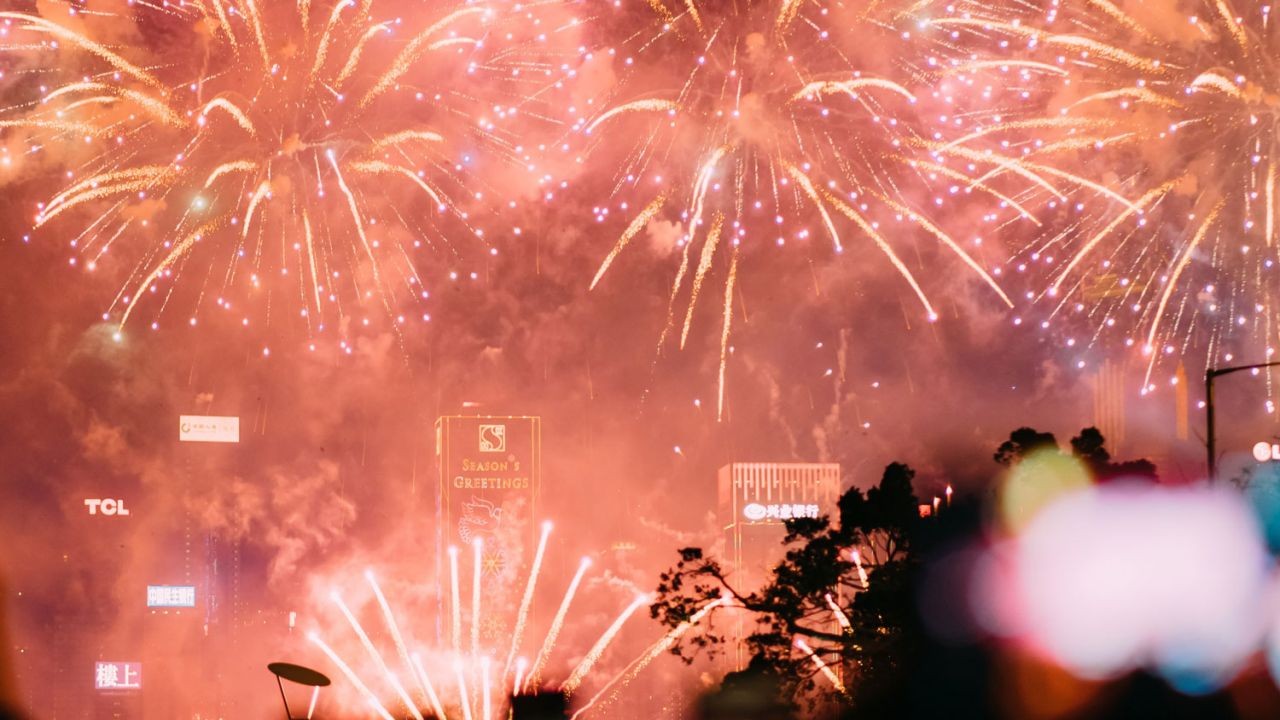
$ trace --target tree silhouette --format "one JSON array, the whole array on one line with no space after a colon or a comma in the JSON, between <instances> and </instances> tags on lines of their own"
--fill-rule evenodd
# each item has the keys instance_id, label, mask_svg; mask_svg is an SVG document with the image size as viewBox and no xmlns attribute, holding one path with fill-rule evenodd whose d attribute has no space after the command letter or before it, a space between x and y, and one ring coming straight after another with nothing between
<instances>
[{"instance_id":1,"label":"tree silhouette","mask_svg":"<svg viewBox=\"0 0 1280 720\"><path fill-rule=\"evenodd\" d=\"M1009 466L1017 463L1035 451L1049 448L1057 450L1058 446L1055 436L1051 433L1042 433L1030 427L1022 427L1015 430L1010 434L1009 439L1001 444L994 455L995 461L1002 465Z\"/></svg>"},{"instance_id":2,"label":"tree silhouette","mask_svg":"<svg viewBox=\"0 0 1280 720\"><path fill-rule=\"evenodd\" d=\"M726 613L745 614L752 629L743 642L753 658L753 674L770 677L785 700L817 687L834 688L834 684L821 674L816 658L844 676L850 690L819 694L840 704L857 703L863 698L883 693L881 687L894 682L920 636L911 586L917 561L911 549L922 522L911 483L915 472L903 463L887 465L879 485L865 494L853 487L838 498L838 523L828 516L786 520L786 557L773 568L765 586L750 591L737 587L725 568L699 548L681 548L679 562L662 574L650 615L669 627L680 627L710 603L725 596L727 602L718 606L672 650L688 661L703 651L715 655L737 639L715 621ZM862 562L862 573L852 554L856 549ZM839 621L833 603L845 620Z\"/></svg>"},{"instance_id":3,"label":"tree silhouette","mask_svg":"<svg viewBox=\"0 0 1280 720\"><path fill-rule=\"evenodd\" d=\"M1118 462L1112 462L1110 453L1105 446L1105 436L1095 427L1086 427L1070 440L1071 454L1085 464L1096 481L1105 482L1116 480L1139 480L1158 481L1157 467L1147 459ZM1061 452L1053 433L1043 433L1029 427L1022 427L1012 432L1008 440L1000 445L994 456L996 462L1005 466L1013 466L1034 452L1048 450Z\"/></svg>"},{"instance_id":4,"label":"tree silhouette","mask_svg":"<svg viewBox=\"0 0 1280 720\"><path fill-rule=\"evenodd\" d=\"M1119 479L1158 481L1157 467L1150 460L1143 459L1112 463L1110 454L1105 448L1105 438L1096 427L1083 428L1080 435L1071 439L1072 454L1084 462L1098 482L1106 482Z\"/></svg>"},{"instance_id":5,"label":"tree silhouette","mask_svg":"<svg viewBox=\"0 0 1280 720\"><path fill-rule=\"evenodd\" d=\"M846 718L901 718L905 705L926 706L933 701L918 694L921 672L935 686L947 686L950 693L982 693L963 683L949 684L948 676L977 668L967 659L962 667L932 666L942 654L923 628L916 601L922 566L962 538L975 537L981 524L981 507L963 500L938 516L922 518L912 484L916 473L904 463L888 464L877 486L864 493L852 487L839 498L836 516L786 520L785 557L771 571L762 588L738 588L728 568L696 546L679 549L679 561L662 574L650 615L669 628L680 628L697 616L700 623L686 631L671 651L690 662L699 654L719 655L729 643L743 642L752 659L747 669L727 675L721 688L700 707L702 718L786 717L793 703L836 705ZM1070 451L1100 480L1138 477L1155 478L1155 467L1147 460L1114 463L1097 428L1085 428L1071 440ZM993 455L997 463L1011 467L1035 452L1063 452L1053 435L1024 426L1012 432ZM726 615L746 620L746 638L721 621ZM823 675L814 656L836 673L841 687ZM852 553L856 550L863 566L861 573ZM755 702L749 713L741 704ZM834 603L844 620L838 623Z\"/></svg>"},{"instance_id":6,"label":"tree silhouette","mask_svg":"<svg viewBox=\"0 0 1280 720\"><path fill-rule=\"evenodd\" d=\"M1105 466L1110 461L1110 454L1105 448L1105 439L1101 432L1095 427L1088 427L1081 430L1080 435L1072 438L1070 442L1073 455L1082 460L1091 467Z\"/></svg>"}]
</instances>

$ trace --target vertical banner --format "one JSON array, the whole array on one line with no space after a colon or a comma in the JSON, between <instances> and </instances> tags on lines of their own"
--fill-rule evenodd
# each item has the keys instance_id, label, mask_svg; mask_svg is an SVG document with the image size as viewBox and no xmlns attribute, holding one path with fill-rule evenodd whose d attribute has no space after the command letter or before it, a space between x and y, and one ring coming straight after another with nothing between
<instances>
[{"instance_id":1,"label":"vertical banner","mask_svg":"<svg viewBox=\"0 0 1280 720\"><path fill-rule=\"evenodd\" d=\"M477 632L485 644L497 642L508 629L512 618L506 617L516 601L510 598L536 548L537 507L541 478L541 422L539 417L517 416L445 416L438 419L436 443L440 485L438 511L441 595L446 616L453 616L449 548L454 548L457 554L460 614L469 616L462 634L473 639ZM477 571L484 589L480 614L474 617L471 604ZM455 646L467 646L462 638L448 637ZM482 544L478 565L474 551L477 540ZM448 635L454 632L447 621Z\"/></svg>"}]
</instances>

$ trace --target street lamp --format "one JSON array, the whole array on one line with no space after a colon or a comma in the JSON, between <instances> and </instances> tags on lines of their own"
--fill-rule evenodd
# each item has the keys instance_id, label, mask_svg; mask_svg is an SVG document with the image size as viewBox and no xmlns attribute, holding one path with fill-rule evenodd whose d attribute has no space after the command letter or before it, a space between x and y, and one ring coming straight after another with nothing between
<instances>
[{"instance_id":1,"label":"street lamp","mask_svg":"<svg viewBox=\"0 0 1280 720\"><path fill-rule=\"evenodd\" d=\"M1205 374L1207 439L1206 437L1208 478L1210 482L1216 480L1216 448L1214 394L1214 381L1218 377L1246 370L1253 370L1280 366L1280 361L1218 368L1208 368Z\"/></svg>"},{"instance_id":2,"label":"street lamp","mask_svg":"<svg viewBox=\"0 0 1280 720\"><path fill-rule=\"evenodd\" d=\"M268 669L276 676L277 682L285 708L287 720L310 720L314 712L320 688L330 685L330 679L321 673L312 669L290 663L276 662L268 665ZM305 716L295 716L289 707L289 703L282 680L288 680L292 684L311 688L308 710Z\"/></svg>"}]
</instances>

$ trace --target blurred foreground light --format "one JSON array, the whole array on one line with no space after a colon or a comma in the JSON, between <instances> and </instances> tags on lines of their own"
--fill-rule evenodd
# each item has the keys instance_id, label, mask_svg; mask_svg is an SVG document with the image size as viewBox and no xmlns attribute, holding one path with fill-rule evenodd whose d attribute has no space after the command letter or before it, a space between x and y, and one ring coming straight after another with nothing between
<instances>
[{"instance_id":1,"label":"blurred foreground light","mask_svg":"<svg viewBox=\"0 0 1280 720\"><path fill-rule=\"evenodd\" d=\"M1228 683L1259 645L1270 619L1270 564L1255 515L1238 493L1226 490L1109 485L1073 493L1043 509L1011 544L1009 562L995 564L996 571L984 573L978 602L990 606L974 608L976 617L1013 619L1013 626L989 629L1011 631L1030 647L1081 678L1109 679L1146 666L1179 690L1191 694L1210 692Z\"/></svg>"},{"instance_id":2,"label":"blurred foreground light","mask_svg":"<svg viewBox=\"0 0 1280 720\"><path fill-rule=\"evenodd\" d=\"M1025 527L1042 510L1057 500L1091 485L1091 480L1085 466L1077 459L1054 448L1034 452L1010 469L1000 490L1000 512L1006 528L1015 532Z\"/></svg>"},{"instance_id":3,"label":"blurred foreground light","mask_svg":"<svg viewBox=\"0 0 1280 720\"><path fill-rule=\"evenodd\" d=\"M1273 553L1280 552L1280 463L1270 462L1268 457L1268 462L1258 465L1254 470L1245 489L1245 493L1264 532L1267 544Z\"/></svg>"}]
</instances>

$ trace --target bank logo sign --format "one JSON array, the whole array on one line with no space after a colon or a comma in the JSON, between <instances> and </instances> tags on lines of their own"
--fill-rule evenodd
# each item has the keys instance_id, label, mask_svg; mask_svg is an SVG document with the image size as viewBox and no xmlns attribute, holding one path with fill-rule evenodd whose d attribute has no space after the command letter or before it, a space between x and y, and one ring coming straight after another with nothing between
<instances>
[{"instance_id":1,"label":"bank logo sign","mask_svg":"<svg viewBox=\"0 0 1280 720\"><path fill-rule=\"evenodd\" d=\"M238 443L240 439L239 417L205 416L183 415L180 419L180 442Z\"/></svg>"},{"instance_id":2,"label":"bank logo sign","mask_svg":"<svg viewBox=\"0 0 1280 720\"><path fill-rule=\"evenodd\" d=\"M773 503L769 504L751 503L744 506L742 510L744 518L750 522L787 520L803 518L818 518L820 507L816 504L783 504Z\"/></svg>"},{"instance_id":3,"label":"bank logo sign","mask_svg":"<svg viewBox=\"0 0 1280 720\"><path fill-rule=\"evenodd\" d=\"M190 586L147 585L147 607L154 608L195 608L195 586Z\"/></svg>"},{"instance_id":4,"label":"bank logo sign","mask_svg":"<svg viewBox=\"0 0 1280 720\"><path fill-rule=\"evenodd\" d=\"M141 663L135 662L106 662L100 661L95 663L95 690L136 690L141 689Z\"/></svg>"},{"instance_id":5,"label":"bank logo sign","mask_svg":"<svg viewBox=\"0 0 1280 720\"><path fill-rule=\"evenodd\" d=\"M497 453L506 451L506 426L503 424L479 424L479 451Z\"/></svg>"}]
</instances>

